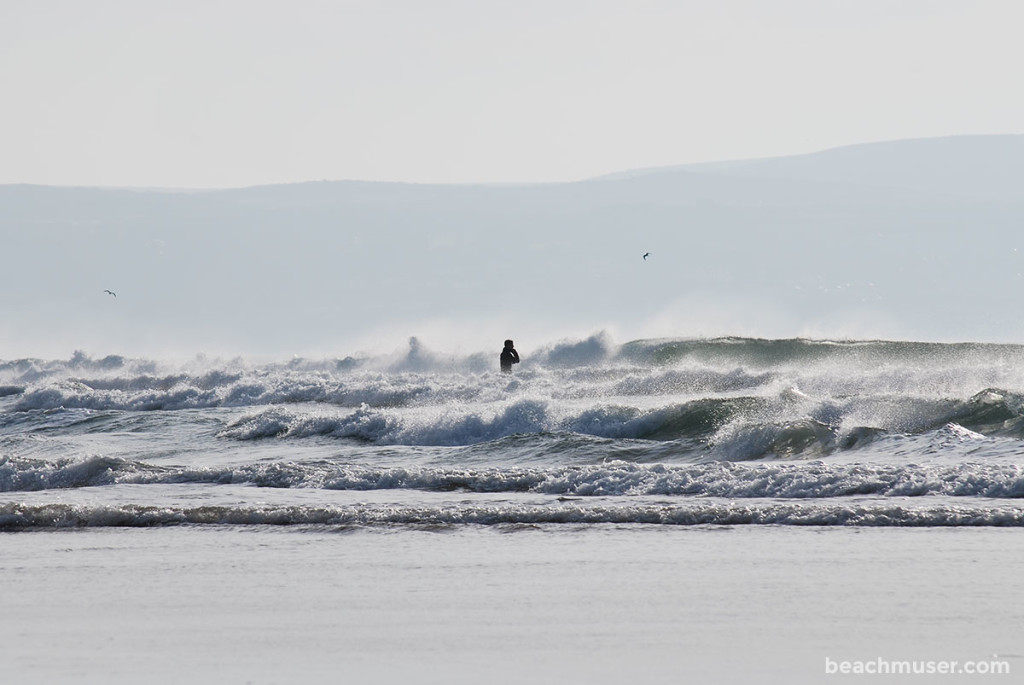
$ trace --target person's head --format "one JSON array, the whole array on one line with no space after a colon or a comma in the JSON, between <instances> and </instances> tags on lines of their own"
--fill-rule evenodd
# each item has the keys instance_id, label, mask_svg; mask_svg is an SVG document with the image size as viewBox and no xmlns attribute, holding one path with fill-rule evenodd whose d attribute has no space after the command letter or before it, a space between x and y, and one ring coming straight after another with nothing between
<instances>
[{"instance_id":1,"label":"person's head","mask_svg":"<svg viewBox=\"0 0 1024 685\"><path fill-rule=\"evenodd\" d=\"M513 340L509 339L505 340L504 344L505 348L510 348L514 347Z\"/></svg>"}]
</instances>

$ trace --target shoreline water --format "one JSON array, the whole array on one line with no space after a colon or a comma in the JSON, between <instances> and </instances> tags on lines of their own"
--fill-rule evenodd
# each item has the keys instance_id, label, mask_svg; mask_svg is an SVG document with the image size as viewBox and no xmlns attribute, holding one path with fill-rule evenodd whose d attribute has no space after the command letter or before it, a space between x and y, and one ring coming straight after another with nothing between
<instances>
[{"instance_id":1,"label":"shoreline water","mask_svg":"<svg viewBox=\"0 0 1024 685\"><path fill-rule=\"evenodd\" d=\"M1024 668L1015 599L1024 589L1018 529L890 529L753 526L462 526L408 527L169 527L0 534L0 578L9 589L0 636L6 681L56 683L386 683L611 683L616 682L825 683L825 660L1001 660L1015 672ZM1009 677L949 676L943 682L1009 682Z\"/></svg>"}]
</instances>

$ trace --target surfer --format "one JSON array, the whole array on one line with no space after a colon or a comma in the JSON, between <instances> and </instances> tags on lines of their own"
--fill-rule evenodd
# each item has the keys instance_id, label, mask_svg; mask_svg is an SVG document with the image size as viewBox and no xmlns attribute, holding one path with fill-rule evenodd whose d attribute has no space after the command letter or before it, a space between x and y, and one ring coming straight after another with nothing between
<instances>
[{"instance_id":1,"label":"surfer","mask_svg":"<svg viewBox=\"0 0 1024 685\"><path fill-rule=\"evenodd\" d=\"M514 344L512 340L506 340L504 343L504 348L501 353L500 358L500 365L502 373L511 373L512 365L521 362L518 353L514 348Z\"/></svg>"}]
</instances>

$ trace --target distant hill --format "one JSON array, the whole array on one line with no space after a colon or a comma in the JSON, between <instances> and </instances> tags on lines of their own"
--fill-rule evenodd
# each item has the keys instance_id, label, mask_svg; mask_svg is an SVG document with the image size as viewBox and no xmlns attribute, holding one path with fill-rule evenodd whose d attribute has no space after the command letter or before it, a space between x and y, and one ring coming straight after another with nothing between
<instances>
[{"instance_id":1,"label":"distant hill","mask_svg":"<svg viewBox=\"0 0 1024 685\"><path fill-rule=\"evenodd\" d=\"M168 190L0 185L0 217L9 218L24 212L31 216L82 216L82 211L117 215L147 207L295 208L321 206L429 206L464 209L535 203L538 208L604 206L639 201L670 205L719 199L733 203L779 204L787 206L802 200L819 205L822 199L870 201L898 197L924 198L941 195L1014 202L1024 198L1024 135L989 135L906 140L847 146L804 155L761 159L728 161L631 170L576 182L514 185L424 184L348 181L323 181L218 190ZM919 191L910 196L892 191Z\"/></svg>"},{"instance_id":2,"label":"distant hill","mask_svg":"<svg viewBox=\"0 0 1024 685\"><path fill-rule=\"evenodd\" d=\"M723 176L828 182L865 186L920 190L990 198L1015 198L1024 193L1024 135L978 135L902 140L846 146L809 154L764 159L742 160L635 170L602 177L608 179L646 177L682 171Z\"/></svg>"}]
</instances>

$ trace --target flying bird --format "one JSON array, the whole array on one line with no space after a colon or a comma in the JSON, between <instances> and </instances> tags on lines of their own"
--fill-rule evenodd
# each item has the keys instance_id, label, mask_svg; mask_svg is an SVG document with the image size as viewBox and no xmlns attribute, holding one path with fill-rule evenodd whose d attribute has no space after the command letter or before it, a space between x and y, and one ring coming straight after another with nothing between
<instances>
[{"instance_id":1,"label":"flying bird","mask_svg":"<svg viewBox=\"0 0 1024 685\"><path fill-rule=\"evenodd\" d=\"M102 292L109 294L114 297L117 298L116 293L108 289L107 289Z\"/></svg>"},{"instance_id":2,"label":"flying bird","mask_svg":"<svg viewBox=\"0 0 1024 685\"><path fill-rule=\"evenodd\" d=\"M643 255L643 258L646 262L647 257L651 254L648 252Z\"/></svg>"}]
</instances>

